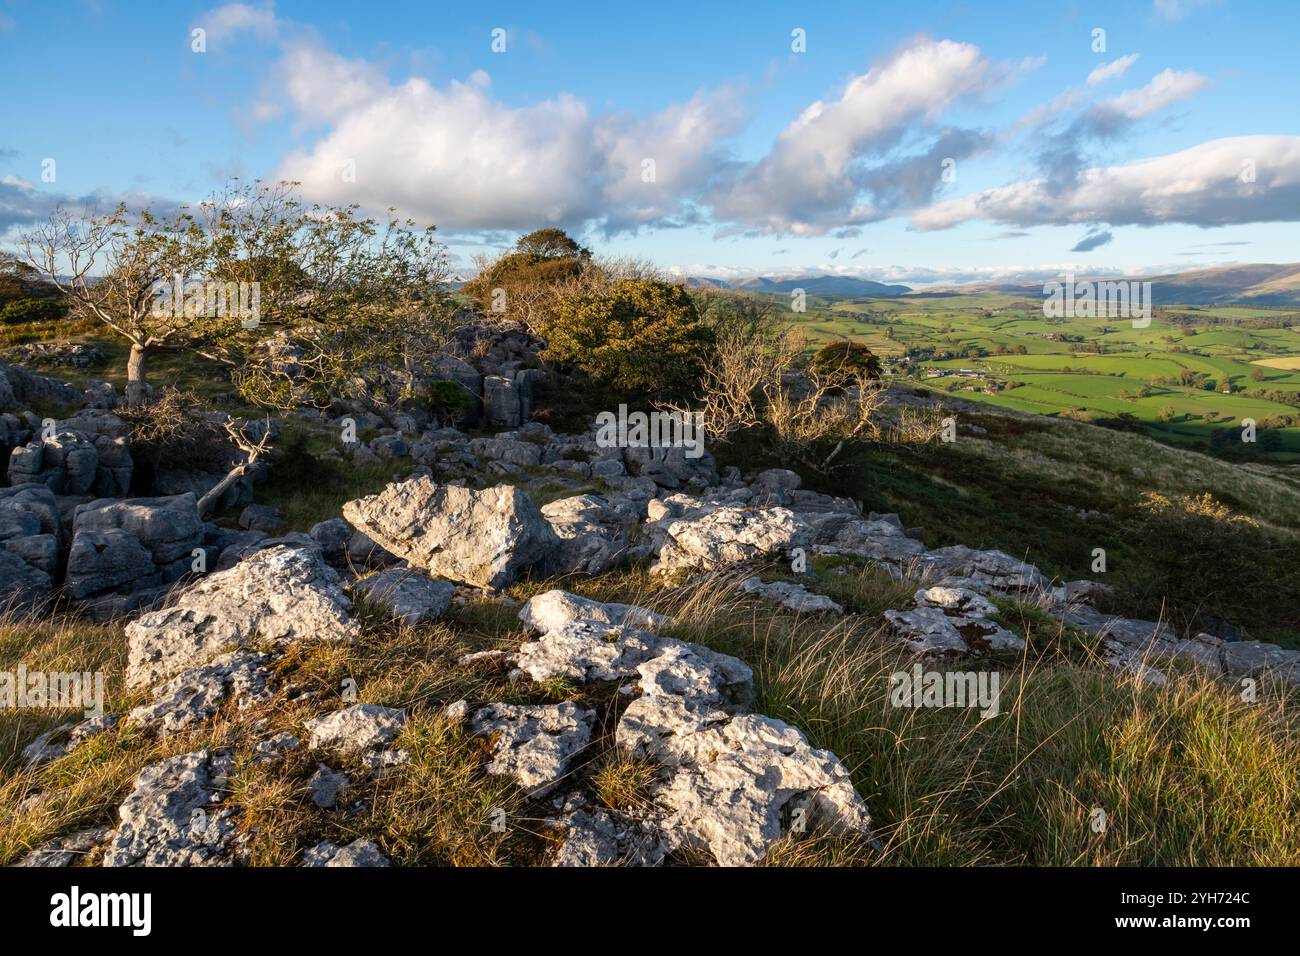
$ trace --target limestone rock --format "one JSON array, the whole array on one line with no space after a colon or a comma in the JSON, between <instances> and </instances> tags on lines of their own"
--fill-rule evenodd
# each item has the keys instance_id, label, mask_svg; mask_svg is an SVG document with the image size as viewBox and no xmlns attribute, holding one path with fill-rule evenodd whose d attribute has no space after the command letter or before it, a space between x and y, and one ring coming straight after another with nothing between
<instances>
[{"instance_id":1,"label":"limestone rock","mask_svg":"<svg viewBox=\"0 0 1300 956\"><path fill-rule=\"evenodd\" d=\"M271 698L265 666L270 659L266 656L242 649L218 656L207 663L185 671L155 688L152 702L133 709L128 716L128 722L156 730L160 737L195 727L215 713L227 697L234 697L240 710Z\"/></svg>"},{"instance_id":2,"label":"limestone rock","mask_svg":"<svg viewBox=\"0 0 1300 956\"><path fill-rule=\"evenodd\" d=\"M566 815L559 825L565 832L564 840L551 865L555 867L635 866L655 866L662 861L667 851L664 840L656 828L634 821L620 819L601 809L588 810L578 809Z\"/></svg>"},{"instance_id":3,"label":"limestone rock","mask_svg":"<svg viewBox=\"0 0 1300 956\"><path fill-rule=\"evenodd\" d=\"M371 575L358 581L354 587L369 601L382 607L398 620L409 626L433 622L449 608L455 587L451 583L433 579L420 571L404 568L392 568Z\"/></svg>"},{"instance_id":4,"label":"limestone rock","mask_svg":"<svg viewBox=\"0 0 1300 956\"><path fill-rule=\"evenodd\" d=\"M541 633L547 633L578 621L587 621L615 625L626 625L654 632L671 624L671 618L633 605L611 602L597 602L556 588L531 598L520 611L519 619L530 628Z\"/></svg>"},{"instance_id":5,"label":"limestone rock","mask_svg":"<svg viewBox=\"0 0 1300 956\"><path fill-rule=\"evenodd\" d=\"M751 714L735 715L674 696L649 694L630 704L617 728L617 745L671 768L664 779L653 785L654 800L668 813L661 825L672 847L688 844L708 850L722 867L761 863L771 845L788 831L791 819L801 819L808 827L819 826L831 832L868 832L871 823L867 808L853 786L847 770L831 752L812 748L801 732L781 721Z\"/></svg>"},{"instance_id":6,"label":"limestone rock","mask_svg":"<svg viewBox=\"0 0 1300 956\"><path fill-rule=\"evenodd\" d=\"M231 810L219 807L233 766L233 757L228 751L199 751L173 756L143 769L137 777L133 789L119 809L120 823L104 856L104 866L195 866L228 865L239 846Z\"/></svg>"},{"instance_id":7,"label":"limestone rock","mask_svg":"<svg viewBox=\"0 0 1300 956\"><path fill-rule=\"evenodd\" d=\"M83 829L44 844L23 857L16 865L20 867L67 867L81 860L106 841L113 830L109 825Z\"/></svg>"},{"instance_id":8,"label":"limestone rock","mask_svg":"<svg viewBox=\"0 0 1300 956\"><path fill-rule=\"evenodd\" d=\"M152 684L207 661L228 648L242 646L257 640L283 644L298 640L353 640L359 631L348 615L351 604L340 588L338 576L315 551L279 546L257 553L231 569L210 574L186 590L173 606L146 614L127 626L128 655L127 684L132 688Z\"/></svg>"},{"instance_id":9,"label":"limestone rock","mask_svg":"<svg viewBox=\"0 0 1300 956\"><path fill-rule=\"evenodd\" d=\"M328 840L323 841L310 849L304 855L302 865L308 867L387 867L391 865L389 860L385 857L374 842L366 839L358 839L345 846L340 846Z\"/></svg>"},{"instance_id":10,"label":"limestone rock","mask_svg":"<svg viewBox=\"0 0 1300 956\"><path fill-rule=\"evenodd\" d=\"M496 590L512 583L522 571L545 557L560 544L554 532L527 495L513 486L501 485L481 491L452 485L437 485L428 476L390 485L380 494L345 503L343 513L352 525L394 554L442 578Z\"/></svg>"},{"instance_id":11,"label":"limestone rock","mask_svg":"<svg viewBox=\"0 0 1300 956\"><path fill-rule=\"evenodd\" d=\"M779 557L797 547L808 547L812 540L812 529L802 518L785 508L753 509L729 506L716 509L698 518L674 521L666 527L667 539L661 551L657 571L668 572L682 568L702 570L718 570L749 561Z\"/></svg>"},{"instance_id":12,"label":"limestone rock","mask_svg":"<svg viewBox=\"0 0 1300 956\"><path fill-rule=\"evenodd\" d=\"M72 597L80 599L125 587L134 589L159 584L161 578L149 552L133 535L123 529L111 528L103 530L84 528L76 533L68 559L65 586Z\"/></svg>"},{"instance_id":13,"label":"limestone rock","mask_svg":"<svg viewBox=\"0 0 1300 956\"><path fill-rule=\"evenodd\" d=\"M781 605L799 613L819 613L828 612L842 615L844 608L827 596L811 593L800 585L788 582L764 582L756 575L748 578L741 582L740 587L745 591Z\"/></svg>"},{"instance_id":14,"label":"limestone rock","mask_svg":"<svg viewBox=\"0 0 1300 956\"><path fill-rule=\"evenodd\" d=\"M369 704L355 704L332 713L307 720L304 725L309 734L309 746L314 749L331 748L346 752L360 751L383 745L398 735L406 724L406 718L404 710Z\"/></svg>"},{"instance_id":15,"label":"limestone rock","mask_svg":"<svg viewBox=\"0 0 1300 956\"><path fill-rule=\"evenodd\" d=\"M491 704L475 712L470 720L473 733L491 736L495 756L485 769L491 774L512 776L531 796L540 796L555 786L565 776L572 758L588 746L595 717L595 711L582 709L571 701L556 705L517 706L505 704Z\"/></svg>"},{"instance_id":16,"label":"limestone rock","mask_svg":"<svg viewBox=\"0 0 1300 956\"><path fill-rule=\"evenodd\" d=\"M204 527L198 513L196 499L192 493L166 497L129 499L125 500L97 499L77 508L74 517L74 533L86 530L123 530L135 537L148 552L159 569L167 569L181 561L187 571L193 550L203 543Z\"/></svg>"},{"instance_id":17,"label":"limestone rock","mask_svg":"<svg viewBox=\"0 0 1300 956\"><path fill-rule=\"evenodd\" d=\"M335 807L342 792L349 785L350 781L346 774L336 771L321 762L307 784L311 800L317 806L323 809L331 809Z\"/></svg>"}]
</instances>

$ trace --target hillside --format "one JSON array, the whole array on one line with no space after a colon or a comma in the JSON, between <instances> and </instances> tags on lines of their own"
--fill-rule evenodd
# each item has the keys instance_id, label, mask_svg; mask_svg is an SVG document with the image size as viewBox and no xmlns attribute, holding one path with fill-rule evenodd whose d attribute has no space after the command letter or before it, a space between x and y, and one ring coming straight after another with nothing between
<instances>
[{"instance_id":1,"label":"hillside","mask_svg":"<svg viewBox=\"0 0 1300 956\"><path fill-rule=\"evenodd\" d=\"M1113 281L1117 279L1148 281L1152 282L1154 302L1159 306L1184 305L1221 305L1237 303L1250 305L1300 307L1300 263L1283 264L1251 264L1220 266L1161 274L1118 276L1076 275L1076 282L1088 281L1092 282ZM1012 281L930 289L925 291L966 294L984 292L1002 292L1041 297L1043 282Z\"/></svg>"},{"instance_id":2,"label":"hillside","mask_svg":"<svg viewBox=\"0 0 1300 956\"><path fill-rule=\"evenodd\" d=\"M690 277L687 284L758 293L788 293L796 289L803 289L807 294L839 298L904 296L912 291L908 286L882 283L848 276L808 276L786 277L756 277L732 281L705 277Z\"/></svg>"},{"instance_id":3,"label":"hillside","mask_svg":"<svg viewBox=\"0 0 1300 956\"><path fill-rule=\"evenodd\" d=\"M112 410L64 408L53 440L28 431L32 416L5 418L14 447L0 512L17 533L0 553L28 588L10 595L38 612L0 627L0 665L103 673L104 717L21 709L0 714L0 862L51 865L685 865L1256 864L1300 861L1289 791L1300 762L1292 702L1300 667L1300 600L1293 555L1300 524L1300 483L1284 468L1233 464L1099 427L891 389L879 414L892 423L932 411L956 416L956 440L915 446L886 436L854 447L834 472L793 471L759 435L737 436L693 460L679 448L602 447L590 431L559 431L544 422L571 418L580 384L567 380L510 406L484 391L472 417L390 423L363 415L355 440L339 442L351 417L303 410L281 420L267 475L237 484L212 517L201 521L175 470L150 469L143 435ZM528 381L538 342L515 331L469 325L445 363L469 382ZM898 706L898 680L916 670L972 680L968 706ZM13 368L6 372L12 406L80 404L79 392ZM198 845L183 838L192 804L205 806L210 824ZM1099 841L1087 825L1091 807L1111 807L1113 834ZM1260 685L1253 703L1222 692L1244 676ZM124 367L113 358L98 374L120 385ZM184 480L201 489L218 476L187 471ZM1236 826L1243 805L1256 825Z\"/></svg>"}]
</instances>

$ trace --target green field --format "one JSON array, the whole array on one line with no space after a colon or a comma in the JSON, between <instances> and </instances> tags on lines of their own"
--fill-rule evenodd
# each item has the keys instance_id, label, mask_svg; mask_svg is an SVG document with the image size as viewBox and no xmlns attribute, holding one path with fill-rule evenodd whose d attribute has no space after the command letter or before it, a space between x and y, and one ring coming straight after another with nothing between
<instances>
[{"instance_id":1,"label":"green field","mask_svg":"<svg viewBox=\"0 0 1300 956\"><path fill-rule=\"evenodd\" d=\"M864 343L888 360L890 375L955 397L1049 415L1064 415L1115 427L1140 428L1166 442L1277 462L1300 461L1300 309L1230 306L1157 306L1148 327L1138 328L1126 318L1045 318L1041 301L1000 293L915 295L901 298L838 300L809 296L806 312L795 316L813 347L841 337ZM1240 440L1245 419L1255 421L1258 439L1251 445Z\"/></svg>"}]
</instances>

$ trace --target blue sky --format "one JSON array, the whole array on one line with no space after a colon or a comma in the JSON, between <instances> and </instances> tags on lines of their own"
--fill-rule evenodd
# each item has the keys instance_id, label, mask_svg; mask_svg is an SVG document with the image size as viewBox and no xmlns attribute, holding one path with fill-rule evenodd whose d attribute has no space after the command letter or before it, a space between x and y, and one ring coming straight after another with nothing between
<instances>
[{"instance_id":1,"label":"blue sky","mask_svg":"<svg viewBox=\"0 0 1300 956\"><path fill-rule=\"evenodd\" d=\"M643 256L685 272L720 275L834 272L918 284L1078 271L1151 271L1226 263L1300 261L1300 103L1295 63L1300 7L1294 0L1046 3L777 4L481 4L285 2L241 4L0 0L0 83L6 91L0 134L0 225L18 228L56 203L117 198L162 203L199 200L231 176L301 179L308 195L330 202L356 201L436 223L464 269L475 253L505 245L521 230L560 223L603 254ZM491 49L495 29L505 30L505 52ZM795 29L805 31L805 52L791 50ZM192 50L194 29L204 30L205 52ZM41 178L45 159L55 160L53 182Z\"/></svg>"}]
</instances>

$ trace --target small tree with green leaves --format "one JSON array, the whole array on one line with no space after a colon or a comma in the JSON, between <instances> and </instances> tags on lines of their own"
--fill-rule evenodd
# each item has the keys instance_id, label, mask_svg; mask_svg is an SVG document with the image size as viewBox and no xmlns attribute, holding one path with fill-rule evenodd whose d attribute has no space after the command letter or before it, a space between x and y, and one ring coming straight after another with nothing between
<instances>
[{"instance_id":1,"label":"small tree with green leaves","mask_svg":"<svg viewBox=\"0 0 1300 956\"><path fill-rule=\"evenodd\" d=\"M683 287L649 279L626 279L558 299L541 331L548 341L545 357L555 361L574 364L602 382L619 389L642 391L664 396L687 396L698 386L714 341L714 331L700 319L692 300Z\"/></svg>"}]
</instances>

